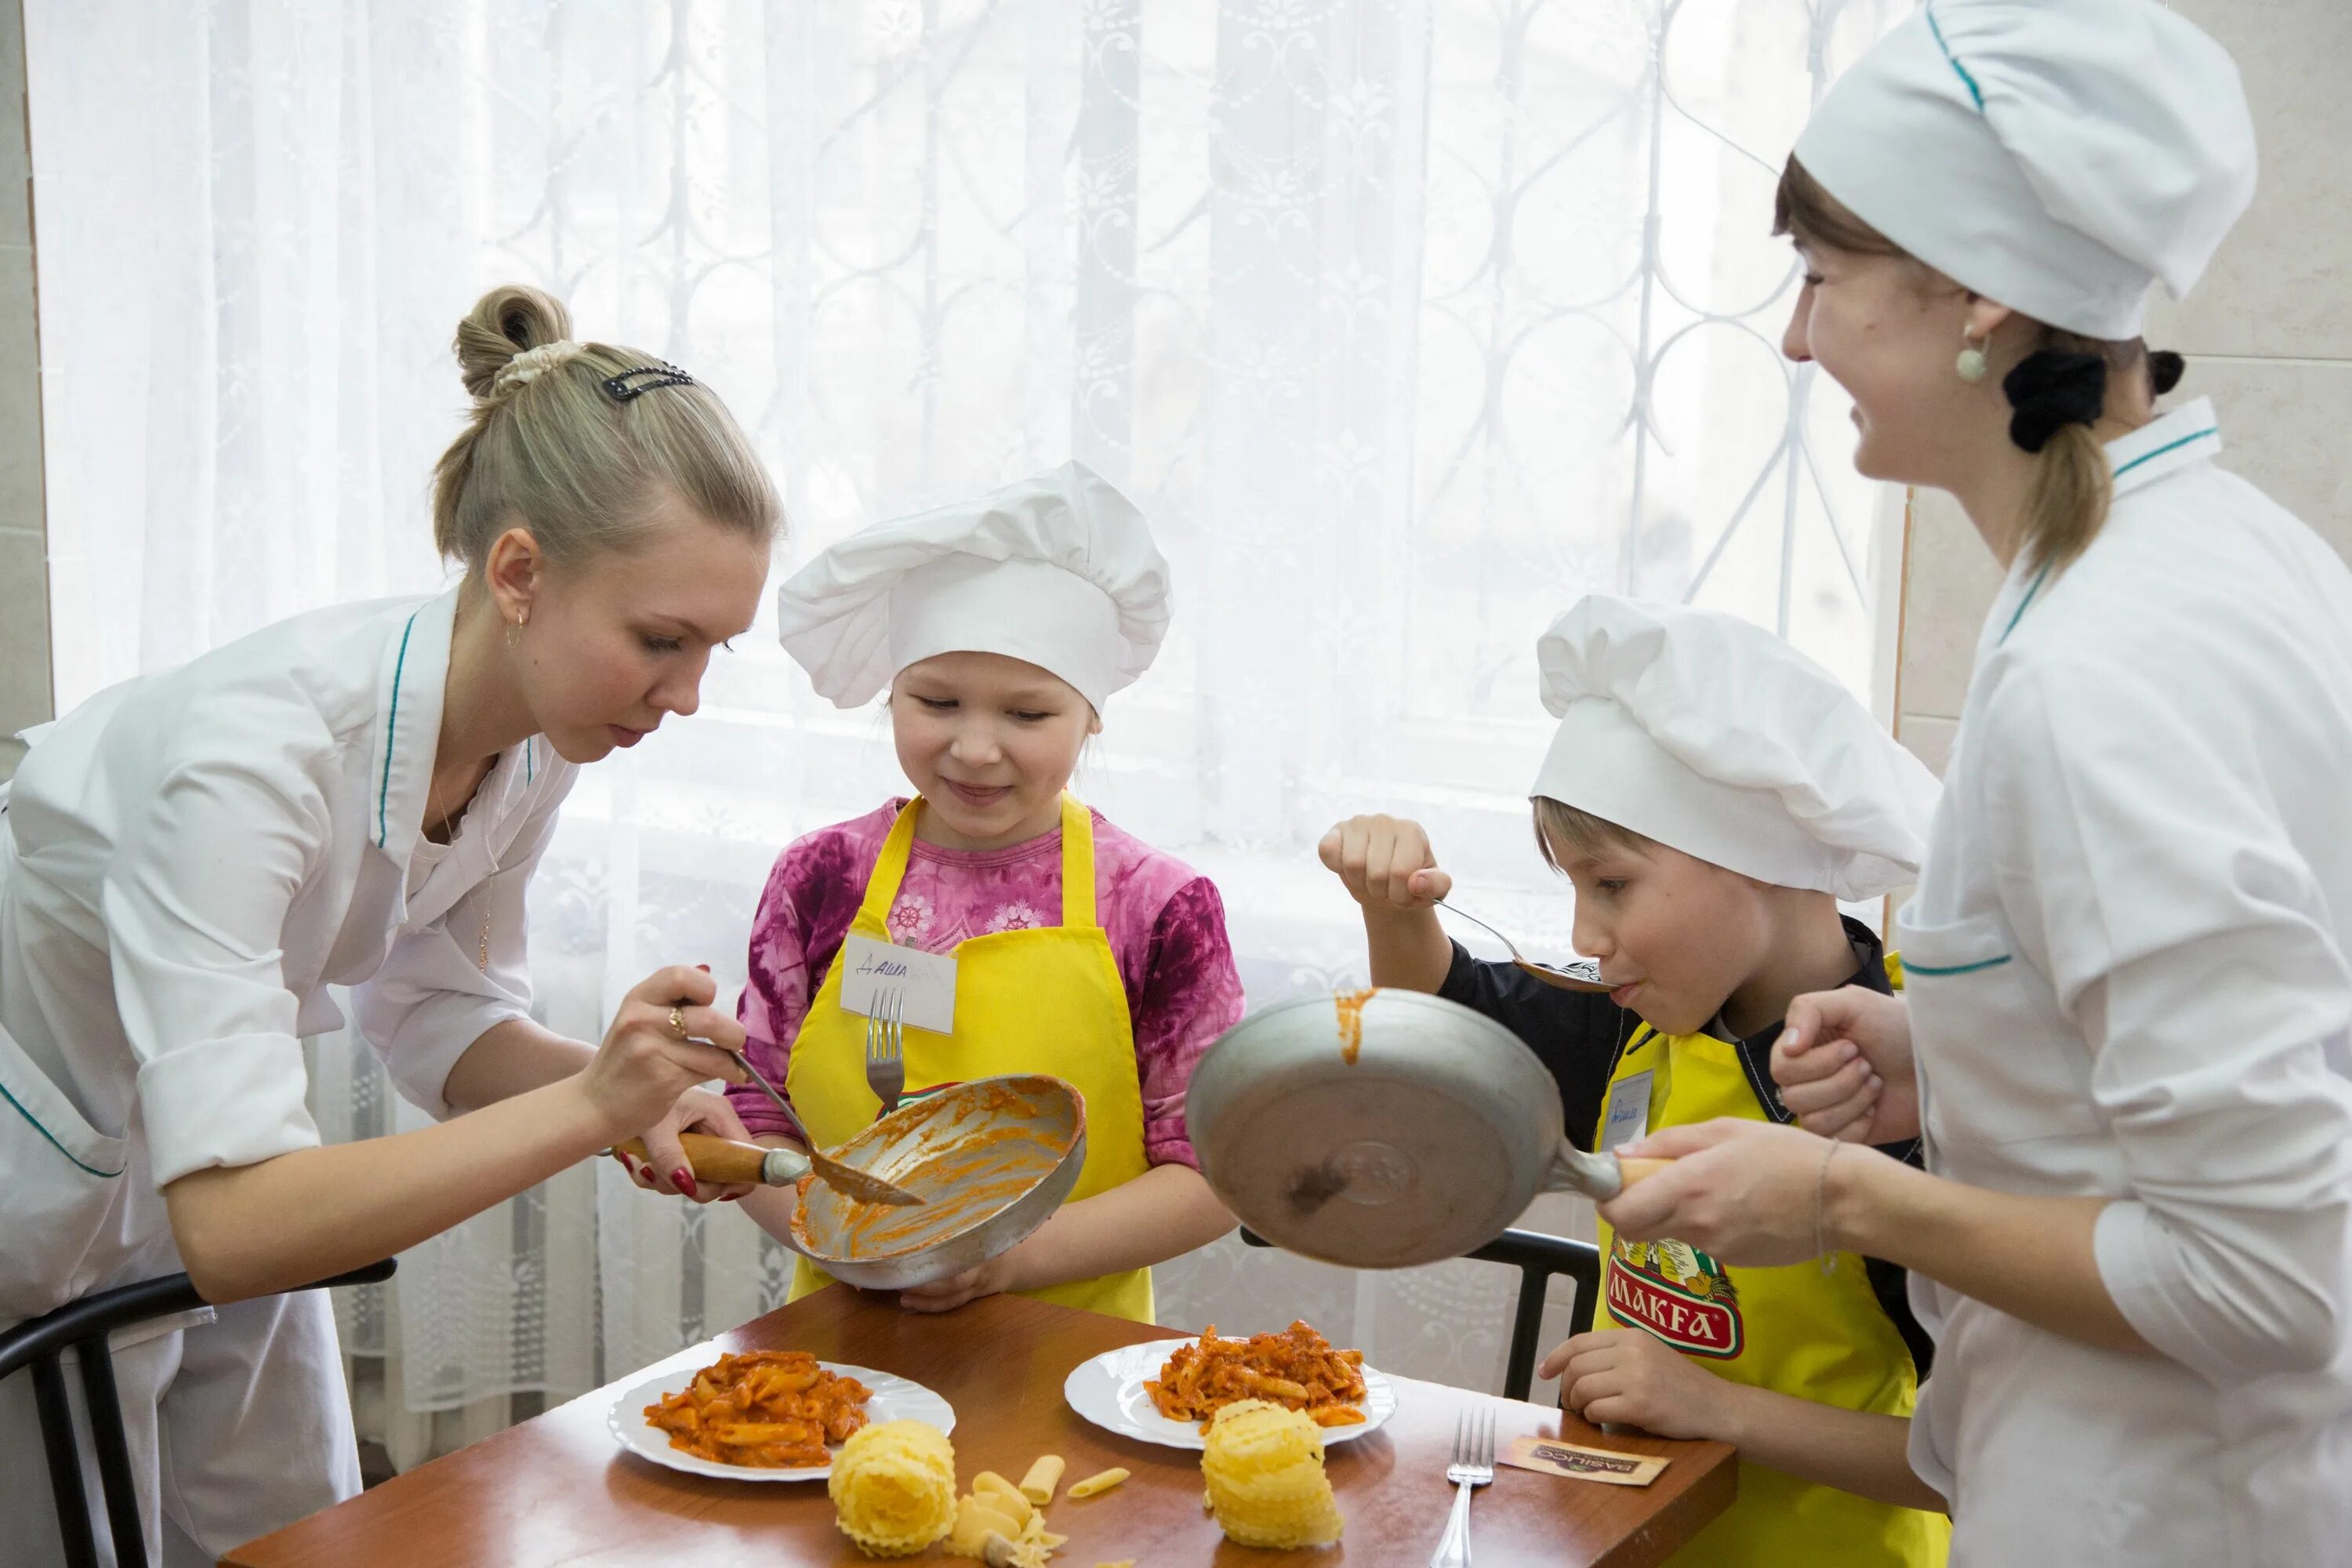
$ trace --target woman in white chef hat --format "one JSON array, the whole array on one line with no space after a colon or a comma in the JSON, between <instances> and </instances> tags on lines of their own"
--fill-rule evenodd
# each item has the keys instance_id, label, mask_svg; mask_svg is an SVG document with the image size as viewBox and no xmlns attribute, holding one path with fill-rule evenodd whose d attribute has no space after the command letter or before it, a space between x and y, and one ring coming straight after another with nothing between
<instances>
[{"instance_id":1,"label":"woman in white chef hat","mask_svg":"<svg viewBox=\"0 0 2352 1568\"><path fill-rule=\"evenodd\" d=\"M799 1126L751 1091L730 1095L755 1134L835 1146L871 1122L882 1108L864 1068L868 994L845 992L848 973L875 952L944 979L950 1004L940 1014L906 1013L904 1084L909 1095L997 1074L1050 1072L1085 1094L1088 1150L1071 1201L1022 1244L985 1266L902 1295L908 1309L941 1311L1007 1289L1146 1322L1154 1321L1150 1267L1221 1237L1234 1223L1203 1182L1184 1127L1183 1097L1198 1057L1241 1016L1243 998L1214 884L1082 805L1066 787L1108 698L1148 669L1169 626L1169 571L1139 510L1086 467L1074 462L986 496L864 530L824 552L780 590L780 635L821 695L849 708L887 690L898 759L917 794L800 838L780 855L755 918L740 1015L753 1062L786 1087ZM787 1237L793 1203L782 1190L744 1200L763 1226ZM795 1296L825 1282L802 1260Z\"/></svg>"},{"instance_id":2,"label":"woman in white chef hat","mask_svg":"<svg viewBox=\"0 0 2352 1568\"><path fill-rule=\"evenodd\" d=\"M664 969L630 992L600 1047L562 1038L531 1021L525 892L578 769L693 707L710 649L752 619L780 509L755 454L716 395L639 350L572 341L564 307L531 288L489 292L459 326L456 344L474 417L437 466L435 542L467 574L446 593L322 610L278 624L179 668L112 687L39 732L0 805L0 1327L95 1291L184 1268L216 1309L118 1345L114 1363L152 1562L204 1563L358 1490L357 1457L331 1313L322 1293L268 1296L401 1251L608 1145L643 1132L661 1171L680 1168L678 1128L741 1132L721 1098L688 1087L740 1069L696 1037L730 1044L741 1037L697 968ZM325 1148L307 1110L303 1038L341 1026L330 985L350 986L360 1026L403 1092L441 1126ZM0 1511L10 1564L62 1560L27 1378L0 1384Z\"/></svg>"},{"instance_id":3,"label":"woman in white chef hat","mask_svg":"<svg viewBox=\"0 0 2352 1568\"><path fill-rule=\"evenodd\" d=\"M1878 1143L1924 1126L1927 1172L1791 1128L1719 1124L1670 1132L1637 1151L1682 1160L1604 1209L1622 1235L1679 1237L1738 1263L1790 1262L1849 1248L1904 1265L1939 1351L1912 1427L1913 1466L1952 1503L1954 1563L2319 1563L2352 1553L2352 574L2305 526L2213 461L2222 447L2210 403L2154 410L2178 365L2153 368L2137 336L2149 283L2188 289L2252 194L2254 146L2235 68L2218 46L2153 0L1930 0L1835 83L1796 147L1780 208L1809 273L1785 345L1853 394L1864 473L1952 491L2009 575L1984 627L1927 867L1899 921L1908 1004L1844 994L1801 1000L1775 1058L1789 1104L1837 1139ZM1855 1041L1868 1065L1825 1072L1825 1043Z\"/></svg>"}]
</instances>

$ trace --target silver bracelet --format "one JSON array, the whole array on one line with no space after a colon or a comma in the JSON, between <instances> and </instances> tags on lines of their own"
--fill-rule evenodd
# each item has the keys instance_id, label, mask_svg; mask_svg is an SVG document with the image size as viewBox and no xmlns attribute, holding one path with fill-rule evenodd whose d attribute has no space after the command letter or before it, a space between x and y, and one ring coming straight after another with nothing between
<instances>
[{"instance_id":1,"label":"silver bracelet","mask_svg":"<svg viewBox=\"0 0 2352 1568\"><path fill-rule=\"evenodd\" d=\"M1832 1275L1836 1267L1836 1257L1830 1246L1826 1223L1826 1184L1831 1163L1842 1145L1837 1139L1827 1140L1828 1144L1818 1172L1814 1202L1814 1233L1817 1253L1823 1276Z\"/></svg>"}]
</instances>

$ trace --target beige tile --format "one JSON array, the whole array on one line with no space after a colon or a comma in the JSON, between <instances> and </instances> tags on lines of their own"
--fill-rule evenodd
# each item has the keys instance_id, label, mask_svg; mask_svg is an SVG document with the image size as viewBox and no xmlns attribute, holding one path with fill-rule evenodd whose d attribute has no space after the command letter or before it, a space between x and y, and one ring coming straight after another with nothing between
<instances>
[{"instance_id":1,"label":"beige tile","mask_svg":"<svg viewBox=\"0 0 2352 1568\"><path fill-rule=\"evenodd\" d=\"M9 734L53 717L45 552L42 535L22 530L0 529L0 734Z\"/></svg>"},{"instance_id":2,"label":"beige tile","mask_svg":"<svg viewBox=\"0 0 2352 1568\"><path fill-rule=\"evenodd\" d=\"M1942 491L1915 491L1912 512L1901 659L1900 703L1904 711L1952 718L1959 714L1983 618L2002 581L2000 568L1957 503Z\"/></svg>"},{"instance_id":3,"label":"beige tile","mask_svg":"<svg viewBox=\"0 0 2352 1568\"><path fill-rule=\"evenodd\" d=\"M40 392L31 251L26 247L0 246L0 528L41 529L44 521L43 503Z\"/></svg>"},{"instance_id":4,"label":"beige tile","mask_svg":"<svg viewBox=\"0 0 2352 1568\"><path fill-rule=\"evenodd\" d=\"M1940 778L1948 763L1958 722L1953 718L1906 712L1899 716L1896 731L1898 740Z\"/></svg>"},{"instance_id":5,"label":"beige tile","mask_svg":"<svg viewBox=\"0 0 2352 1568\"><path fill-rule=\"evenodd\" d=\"M0 244L29 245L31 238L30 174L25 97L26 62L21 5L0 5Z\"/></svg>"},{"instance_id":6,"label":"beige tile","mask_svg":"<svg viewBox=\"0 0 2352 1568\"><path fill-rule=\"evenodd\" d=\"M2340 552L2352 559L2352 365L2299 364L2256 361L2227 362L2195 362L2182 390L2213 397L2225 447L2220 464L2247 478L2328 538Z\"/></svg>"},{"instance_id":7,"label":"beige tile","mask_svg":"<svg viewBox=\"0 0 2352 1568\"><path fill-rule=\"evenodd\" d=\"M2352 202L2346 201L2345 149L2352 144L2352 93L2345 89L2344 68L2352 58L2352 6L2342 0L2174 0L2174 7L2212 35L2236 58L2256 123L2260 169L2257 195L2186 304L2176 307L2158 291L2149 327L2150 342L2189 353L2219 353L2330 358L2352 357Z\"/></svg>"}]
</instances>

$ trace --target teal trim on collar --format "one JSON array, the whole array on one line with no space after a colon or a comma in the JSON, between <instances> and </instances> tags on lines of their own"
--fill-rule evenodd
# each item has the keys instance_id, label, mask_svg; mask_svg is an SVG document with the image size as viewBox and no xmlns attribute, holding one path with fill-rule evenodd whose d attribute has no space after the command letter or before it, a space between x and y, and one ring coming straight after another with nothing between
<instances>
[{"instance_id":1,"label":"teal trim on collar","mask_svg":"<svg viewBox=\"0 0 2352 1568\"><path fill-rule=\"evenodd\" d=\"M0 1086L0 1099L5 1099L62 1155L79 1169L91 1175L108 1179L119 1178L124 1173L121 1170L110 1172L100 1170L79 1160L20 1102L4 1086Z\"/></svg>"},{"instance_id":2,"label":"teal trim on collar","mask_svg":"<svg viewBox=\"0 0 2352 1568\"><path fill-rule=\"evenodd\" d=\"M526 769L526 784L528 788L532 783L534 778L532 751L532 743L528 738L524 744Z\"/></svg>"},{"instance_id":3,"label":"teal trim on collar","mask_svg":"<svg viewBox=\"0 0 2352 1568\"><path fill-rule=\"evenodd\" d=\"M2045 563L2031 584L1995 646L2002 646L2017 626L2048 577L2052 569L2051 563Z\"/></svg>"},{"instance_id":4,"label":"teal trim on collar","mask_svg":"<svg viewBox=\"0 0 2352 1568\"><path fill-rule=\"evenodd\" d=\"M1931 966L1908 963L1903 964L1906 975L1916 974L1943 977L1965 974L2000 966L2011 963L2012 955L2005 954L1997 957L1971 963L1951 966Z\"/></svg>"},{"instance_id":5,"label":"teal trim on collar","mask_svg":"<svg viewBox=\"0 0 2352 1568\"><path fill-rule=\"evenodd\" d=\"M1964 84L1978 112L1982 115L1985 110L1983 96L1977 81L1953 53L1944 37L1934 14L1933 6L1929 5L1923 11L1931 33L1949 65Z\"/></svg>"},{"instance_id":6,"label":"teal trim on collar","mask_svg":"<svg viewBox=\"0 0 2352 1568\"><path fill-rule=\"evenodd\" d=\"M2183 437L2135 458L2114 470L2113 478L2120 478L2158 457L2199 440L2218 436L2218 426L2209 426L2203 429Z\"/></svg>"},{"instance_id":7,"label":"teal trim on collar","mask_svg":"<svg viewBox=\"0 0 2352 1568\"><path fill-rule=\"evenodd\" d=\"M401 677L404 668L405 654L414 623L422 607L405 622L396 662L387 721L384 761L379 790L379 830L376 846L383 848L387 841L386 814L389 781L394 749Z\"/></svg>"}]
</instances>

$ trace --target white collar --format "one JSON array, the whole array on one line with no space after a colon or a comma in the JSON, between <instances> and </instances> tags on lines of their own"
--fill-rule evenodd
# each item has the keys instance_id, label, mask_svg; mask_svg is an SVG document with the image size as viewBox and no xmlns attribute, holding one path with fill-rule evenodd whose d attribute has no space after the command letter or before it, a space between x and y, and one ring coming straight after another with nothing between
<instances>
[{"instance_id":1,"label":"white collar","mask_svg":"<svg viewBox=\"0 0 2352 1568\"><path fill-rule=\"evenodd\" d=\"M370 842L404 868L421 831L436 752L449 663L458 587L420 603L387 640L380 667L378 712L372 767L373 800L366 828Z\"/></svg>"},{"instance_id":2,"label":"white collar","mask_svg":"<svg viewBox=\"0 0 2352 1568\"><path fill-rule=\"evenodd\" d=\"M2130 493L2191 464L2210 459L2223 448L2210 398L2198 398L2105 445L2114 478L2114 492L2117 497Z\"/></svg>"},{"instance_id":3,"label":"white collar","mask_svg":"<svg viewBox=\"0 0 2352 1568\"><path fill-rule=\"evenodd\" d=\"M405 868L421 836L441 722L459 587L419 603L387 641L380 668L378 713L371 770L372 797L366 829L370 843ZM498 811L467 811L468 818L501 815L506 805L533 786L545 765L536 753L543 749L535 736L504 752L476 795L478 807L499 803Z\"/></svg>"},{"instance_id":4,"label":"white collar","mask_svg":"<svg viewBox=\"0 0 2352 1568\"><path fill-rule=\"evenodd\" d=\"M2189 466L2209 461L2223 448L2210 398L2198 398L2108 443L2105 447L2113 477L2113 495L2119 500ZM2052 565L2045 562L2028 572L2021 557L2011 574L1988 618L1986 633L2000 628L1989 646L1998 647L2013 632L2047 584Z\"/></svg>"}]
</instances>

